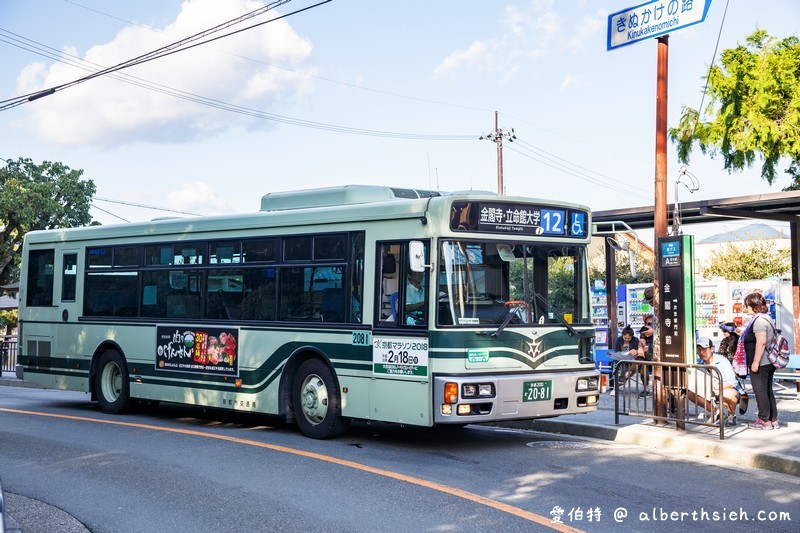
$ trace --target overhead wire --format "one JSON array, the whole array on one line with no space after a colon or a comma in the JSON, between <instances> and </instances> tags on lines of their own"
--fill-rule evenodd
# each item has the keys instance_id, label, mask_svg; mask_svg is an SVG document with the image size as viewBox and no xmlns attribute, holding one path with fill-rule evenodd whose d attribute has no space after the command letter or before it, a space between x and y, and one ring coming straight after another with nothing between
<instances>
[{"instance_id":1,"label":"overhead wire","mask_svg":"<svg viewBox=\"0 0 800 533\"><path fill-rule=\"evenodd\" d=\"M293 15L332 1L333 0L323 0L315 4L223 35L210 38L200 42L194 42L208 36L266 12L286 3L292 0L274 0L274 1L253 11L207 29L185 38L110 67L107 67L75 80L48 88L37 92L19 96L12 99L0 101L0 111L26 103L95 78L104 75L147 62L223 38Z\"/></svg>"},{"instance_id":2,"label":"overhead wire","mask_svg":"<svg viewBox=\"0 0 800 533\"><path fill-rule=\"evenodd\" d=\"M635 189L648 194L649 190L637 185L633 185L623 180L617 179L612 177L592 170L572 162L549 152L525 141L517 139L515 142L520 144L541 156L559 165L566 165L580 169L576 172L582 171L594 174L607 181L603 182L597 182L608 186L607 180L623 186L625 191L630 191L630 189Z\"/></svg>"},{"instance_id":3,"label":"overhead wire","mask_svg":"<svg viewBox=\"0 0 800 533\"><path fill-rule=\"evenodd\" d=\"M266 120L310 128L349 134L402 139L438 141L442 140L459 141L474 140L475 135L435 134L423 134L356 128L296 118L237 105L149 81L124 72L118 72L107 74L113 79L149 90L214 108ZM98 65L58 50L4 29L0 27L0 41L33 53L85 70L91 70Z\"/></svg>"},{"instance_id":4,"label":"overhead wire","mask_svg":"<svg viewBox=\"0 0 800 533\"><path fill-rule=\"evenodd\" d=\"M215 49L219 52L251 62L260 64L297 75L322 81L347 87L408 100L475 111L486 112L492 112L491 109L465 105L445 101L428 99L420 97L407 95L334 79L288 68L224 50L220 49ZM160 31L90 7L70 0L64 1L75 6L118 21L123 22L132 27L136 27L157 33L164 33Z\"/></svg>"},{"instance_id":5,"label":"overhead wire","mask_svg":"<svg viewBox=\"0 0 800 533\"><path fill-rule=\"evenodd\" d=\"M130 223L131 221L124 218L116 214L109 211L98 206L92 202L91 204L92 208L96 209L111 216L123 221L123 222Z\"/></svg>"},{"instance_id":6,"label":"overhead wire","mask_svg":"<svg viewBox=\"0 0 800 533\"><path fill-rule=\"evenodd\" d=\"M236 105L151 82L124 73L114 74L125 68L220 39L312 8L331 1L327 0L282 16L200 42L189 44L198 39L286 3L291 0L278 0L268 5L237 18L133 59L108 68L94 65L101 69L68 84L26 95L30 98L103 75L108 75L120 81L203 105L266 120L341 133L403 139L430 140L473 140L475 135L439 135L404 133L348 127L293 118ZM631 194L631 186L626 183L624 188L613 185L607 181L619 181L576 164L522 141L518 141L535 156L511 149L521 155L583 180L621 192ZM15 43L0 37L1 41L34 53L90 71L85 60L74 56L69 60L64 59L67 54L0 28L0 32L16 36ZM382 94L430 103L481 110L467 106L433 101L370 88L308 74L316 78ZM67 0L71 4L129 23L129 22ZM586 172L603 177L606 181L599 180ZM292 70L270 65L270 67ZM633 185L634 189L645 190ZM542 161L547 158L550 162Z\"/></svg>"},{"instance_id":7,"label":"overhead wire","mask_svg":"<svg viewBox=\"0 0 800 533\"><path fill-rule=\"evenodd\" d=\"M531 149L523 148L527 150L527 153L515 148L515 145L521 141L516 140L513 145L509 144L504 147L527 158L538 162L544 165L583 181L622 193L642 198L646 198L644 194L639 194L632 190L627 186L619 186L600 179L580 170L572 168L551 158L545 158Z\"/></svg>"},{"instance_id":8,"label":"overhead wire","mask_svg":"<svg viewBox=\"0 0 800 533\"><path fill-rule=\"evenodd\" d=\"M675 184L675 197L673 213L673 218L671 226L673 234L678 235L682 232L682 220L681 205L679 201L679 185L683 185L688 189L690 194L692 194L700 189L700 180L695 175L688 171L688 164L684 164L679 170L679 176ZM707 92L711 70L713 68L719 46L729 4L729 0L726 0L725 8L723 12L711 62L709 66L703 91L701 97L700 105L697 110L690 139L694 137L702 113L702 109ZM692 182L691 187L686 183L681 180L682 176L689 176Z\"/></svg>"},{"instance_id":9,"label":"overhead wire","mask_svg":"<svg viewBox=\"0 0 800 533\"><path fill-rule=\"evenodd\" d=\"M203 216L197 213L186 211L149 205L145 204L131 202L100 197L94 197L95 200L118 204L135 207L167 212L196 216Z\"/></svg>"}]
</instances>

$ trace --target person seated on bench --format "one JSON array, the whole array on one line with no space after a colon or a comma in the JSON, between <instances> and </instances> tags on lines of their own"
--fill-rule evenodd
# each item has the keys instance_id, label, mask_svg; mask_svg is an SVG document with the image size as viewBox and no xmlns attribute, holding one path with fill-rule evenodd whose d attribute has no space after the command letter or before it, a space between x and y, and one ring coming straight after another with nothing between
<instances>
[{"instance_id":1,"label":"person seated on bench","mask_svg":"<svg viewBox=\"0 0 800 533\"><path fill-rule=\"evenodd\" d=\"M620 354L627 354L633 360L638 354L639 339L634 334L633 330L630 326L626 326L621 332L621 336L616 339L614 351ZM616 373L617 365L621 364L625 365L625 363L615 361L612 370L612 380L615 379ZM625 372L624 378L626 383L630 375L630 371L627 366L624 366ZM612 382L610 393L613 395L616 384Z\"/></svg>"},{"instance_id":2,"label":"person seated on bench","mask_svg":"<svg viewBox=\"0 0 800 533\"><path fill-rule=\"evenodd\" d=\"M705 365L713 365L718 368L722 381L721 400L728 413L725 424L730 427L736 425L736 418L735 411L740 399L740 394L738 390L738 382L730 362L722 355L714 353L714 344L708 337L698 337L696 347L698 355ZM687 397L691 401L704 409L709 413L718 414L712 398L719 390L720 385L716 373L710 373L701 369L695 377L689 378L687 388ZM712 390L705 390L710 382Z\"/></svg>"}]
</instances>

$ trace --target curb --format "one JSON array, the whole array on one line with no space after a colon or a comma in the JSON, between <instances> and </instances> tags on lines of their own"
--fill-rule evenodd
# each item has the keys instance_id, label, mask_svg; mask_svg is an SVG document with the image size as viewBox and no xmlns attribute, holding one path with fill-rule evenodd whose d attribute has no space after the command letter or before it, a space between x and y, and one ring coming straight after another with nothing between
<instances>
[{"instance_id":1,"label":"curb","mask_svg":"<svg viewBox=\"0 0 800 533\"><path fill-rule=\"evenodd\" d=\"M498 426L606 440L621 444L631 444L703 458L710 458L737 465L771 471L800 477L800 459L783 454L771 452L758 452L748 448L729 443L713 442L682 433L676 433L674 428L660 428L649 423L616 427L589 423L539 419L539 420L511 422L492 424Z\"/></svg>"},{"instance_id":2,"label":"curb","mask_svg":"<svg viewBox=\"0 0 800 533\"><path fill-rule=\"evenodd\" d=\"M14 378L4 378L0 377L0 386L18 387L27 388L44 388L36 384L29 382Z\"/></svg>"}]
</instances>

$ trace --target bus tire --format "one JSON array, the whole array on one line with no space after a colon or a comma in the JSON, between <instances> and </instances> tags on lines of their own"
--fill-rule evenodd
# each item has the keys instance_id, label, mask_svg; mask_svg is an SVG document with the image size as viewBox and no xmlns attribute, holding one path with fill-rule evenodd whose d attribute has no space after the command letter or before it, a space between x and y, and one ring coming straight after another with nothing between
<instances>
[{"instance_id":1,"label":"bus tire","mask_svg":"<svg viewBox=\"0 0 800 533\"><path fill-rule=\"evenodd\" d=\"M125 360L117 350L108 350L100 357L95 375L95 390L99 406L104 413L117 414L124 412L128 407L130 398L129 391L129 378Z\"/></svg>"},{"instance_id":2,"label":"bus tire","mask_svg":"<svg viewBox=\"0 0 800 533\"><path fill-rule=\"evenodd\" d=\"M322 439L337 437L345 433L349 425L349 421L341 416L341 398L331 369L328 365L317 359L309 359L300 365L295 375L292 390L292 397L294 417L302 433L311 438Z\"/></svg>"}]
</instances>

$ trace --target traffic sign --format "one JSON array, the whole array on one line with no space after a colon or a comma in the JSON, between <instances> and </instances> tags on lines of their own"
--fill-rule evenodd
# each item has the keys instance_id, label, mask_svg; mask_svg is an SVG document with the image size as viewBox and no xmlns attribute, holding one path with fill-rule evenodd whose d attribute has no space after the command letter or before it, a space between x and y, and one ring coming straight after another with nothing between
<instances>
[{"instance_id":1,"label":"traffic sign","mask_svg":"<svg viewBox=\"0 0 800 533\"><path fill-rule=\"evenodd\" d=\"M616 48L675 31L704 21L711 4L711 0L652 0L643 4L608 15L607 50L611 50Z\"/></svg>"}]
</instances>

